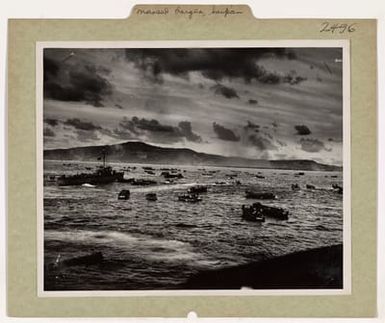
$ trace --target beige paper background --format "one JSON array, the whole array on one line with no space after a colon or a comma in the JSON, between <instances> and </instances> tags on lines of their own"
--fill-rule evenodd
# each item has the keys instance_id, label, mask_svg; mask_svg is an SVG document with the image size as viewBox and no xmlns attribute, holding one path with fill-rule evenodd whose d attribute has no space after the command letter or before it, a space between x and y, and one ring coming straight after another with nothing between
<instances>
[{"instance_id":1,"label":"beige paper background","mask_svg":"<svg viewBox=\"0 0 385 323\"><path fill-rule=\"evenodd\" d=\"M324 20L285 20L281 19L259 20L254 18L247 7L234 5L233 9L243 13L226 17L208 15L213 6L179 6L185 9L200 9L205 12L205 16L195 15L190 19L186 16L173 14L176 7L160 5L156 8L169 8L169 15L138 15L136 6L130 18L122 20L15 20L9 21L8 66L8 272L8 314L12 316L96 316L107 317L130 316L184 317L193 309L199 316L318 317L343 317L374 316L376 312L376 158L376 95L376 22L372 20L325 20L334 23L355 23L355 31L350 33L320 33ZM37 289L36 142L35 46L37 41L112 41L135 40L232 40L314 39L349 39L351 51L351 149L352 187L351 191L352 211L352 294L335 296L192 296L157 297L37 298Z\"/></svg>"}]
</instances>

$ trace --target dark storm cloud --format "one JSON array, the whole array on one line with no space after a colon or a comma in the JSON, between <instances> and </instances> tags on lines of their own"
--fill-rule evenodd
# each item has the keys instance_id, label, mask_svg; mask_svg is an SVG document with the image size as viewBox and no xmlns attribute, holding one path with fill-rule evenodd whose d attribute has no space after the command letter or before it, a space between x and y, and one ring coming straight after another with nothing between
<instances>
[{"instance_id":1,"label":"dark storm cloud","mask_svg":"<svg viewBox=\"0 0 385 323\"><path fill-rule=\"evenodd\" d=\"M52 129L48 128L44 128L44 129L43 133L44 137L55 137L55 134Z\"/></svg>"},{"instance_id":2,"label":"dark storm cloud","mask_svg":"<svg viewBox=\"0 0 385 323\"><path fill-rule=\"evenodd\" d=\"M311 134L311 132L309 128L305 125L295 125L294 127L297 132L298 135L307 135Z\"/></svg>"},{"instance_id":3,"label":"dark storm cloud","mask_svg":"<svg viewBox=\"0 0 385 323\"><path fill-rule=\"evenodd\" d=\"M326 150L323 142L317 139L306 139L302 138L300 141L301 149L307 152L313 152L311 153L319 152L322 150Z\"/></svg>"},{"instance_id":4,"label":"dark storm cloud","mask_svg":"<svg viewBox=\"0 0 385 323\"><path fill-rule=\"evenodd\" d=\"M295 59L296 57L293 52L285 48L238 48L184 49L180 48L160 49L148 49L128 49L125 51L127 60L132 62L146 74L153 77L154 81L161 82L161 74L165 73L181 77L187 77L188 73L194 71L199 72L205 77L212 80L219 81L226 78L241 78L246 82L250 82L256 80L266 83L278 83L280 79L277 75L267 72L263 67L256 65L257 61L263 57L274 57L282 59Z\"/></svg>"},{"instance_id":5,"label":"dark storm cloud","mask_svg":"<svg viewBox=\"0 0 385 323\"><path fill-rule=\"evenodd\" d=\"M100 74L106 74L105 68L101 69L93 64L81 65L71 65L56 61L46 57L44 57L44 97L62 101L73 101L78 102L82 101L95 106L96 107L103 107L102 101L104 97L112 93L112 86L108 80Z\"/></svg>"},{"instance_id":6,"label":"dark storm cloud","mask_svg":"<svg viewBox=\"0 0 385 323\"><path fill-rule=\"evenodd\" d=\"M100 65L96 67L97 72L101 73L99 74L109 75L111 74L111 70L108 68L104 66L100 66Z\"/></svg>"},{"instance_id":7,"label":"dark storm cloud","mask_svg":"<svg viewBox=\"0 0 385 323\"><path fill-rule=\"evenodd\" d=\"M260 126L251 121L247 121L247 124L243 128L242 141L243 145L255 147L259 151L277 150L277 148L274 143L273 144L274 139L272 135L264 131L260 132Z\"/></svg>"},{"instance_id":8,"label":"dark storm cloud","mask_svg":"<svg viewBox=\"0 0 385 323\"><path fill-rule=\"evenodd\" d=\"M238 141L241 139L231 130L226 128L221 125L214 122L213 125L213 129L219 139L227 141Z\"/></svg>"},{"instance_id":9,"label":"dark storm cloud","mask_svg":"<svg viewBox=\"0 0 385 323\"><path fill-rule=\"evenodd\" d=\"M259 150L263 151L266 150L276 150L277 148L270 140L261 136L256 135L258 134L253 134L248 137L248 141Z\"/></svg>"},{"instance_id":10,"label":"dark storm cloud","mask_svg":"<svg viewBox=\"0 0 385 323\"><path fill-rule=\"evenodd\" d=\"M81 121L81 120L77 118L73 118L71 119L67 119L67 120L63 122L63 124L71 126L77 129L89 131L93 131L101 129L101 127L96 125L91 122L85 121Z\"/></svg>"},{"instance_id":11,"label":"dark storm cloud","mask_svg":"<svg viewBox=\"0 0 385 323\"><path fill-rule=\"evenodd\" d=\"M126 139L141 136L145 136L149 139L156 142L169 143L178 142L184 138L188 141L195 142L202 142L202 138L192 130L191 122L187 121L181 121L177 126L173 126L160 123L158 120L154 119L139 118L135 116L130 119L124 117L119 124L119 128L114 130L114 134Z\"/></svg>"},{"instance_id":12,"label":"dark storm cloud","mask_svg":"<svg viewBox=\"0 0 385 323\"><path fill-rule=\"evenodd\" d=\"M58 120L54 119L47 118L43 120L45 121L44 122L49 125L53 127L58 125L59 124Z\"/></svg>"},{"instance_id":13,"label":"dark storm cloud","mask_svg":"<svg viewBox=\"0 0 385 323\"><path fill-rule=\"evenodd\" d=\"M47 81L52 78L57 76L59 71L59 63L47 57L44 57L44 64L43 62L44 68L44 81Z\"/></svg>"},{"instance_id":14,"label":"dark storm cloud","mask_svg":"<svg viewBox=\"0 0 385 323\"><path fill-rule=\"evenodd\" d=\"M178 124L178 125L181 132L186 139L193 142L202 142L202 138L198 135L192 131L192 129L191 122L187 121L183 121Z\"/></svg>"},{"instance_id":15,"label":"dark storm cloud","mask_svg":"<svg viewBox=\"0 0 385 323\"><path fill-rule=\"evenodd\" d=\"M238 98L239 100L239 97L237 93L233 88L227 87L223 85L219 84L218 84L211 88L213 89L215 94L224 96L226 98L230 99L234 98Z\"/></svg>"},{"instance_id":16,"label":"dark storm cloud","mask_svg":"<svg viewBox=\"0 0 385 323\"><path fill-rule=\"evenodd\" d=\"M123 118L119 123L119 129L122 129L122 131L128 131L133 134L138 135L139 133L136 128L135 125L137 119L138 121L138 118L137 117L133 117L132 120L128 119L127 117L123 117ZM117 131L113 131L116 133L117 133Z\"/></svg>"},{"instance_id":17,"label":"dark storm cloud","mask_svg":"<svg viewBox=\"0 0 385 323\"><path fill-rule=\"evenodd\" d=\"M134 127L135 127L142 130L146 130L152 132L159 132L168 133L172 134L176 136L181 136L181 134L179 128L168 125L161 124L158 120L154 119L139 118L135 116L129 121Z\"/></svg>"}]
</instances>

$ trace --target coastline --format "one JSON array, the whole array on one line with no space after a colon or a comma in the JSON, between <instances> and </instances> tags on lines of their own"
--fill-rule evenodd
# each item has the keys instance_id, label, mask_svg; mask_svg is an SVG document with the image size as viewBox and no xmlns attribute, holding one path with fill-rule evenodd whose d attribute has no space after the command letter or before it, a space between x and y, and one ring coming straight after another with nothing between
<instances>
[{"instance_id":1,"label":"coastline","mask_svg":"<svg viewBox=\"0 0 385 323\"><path fill-rule=\"evenodd\" d=\"M297 252L278 257L243 265L229 267L216 270L211 270L199 272L188 279L181 287L181 289L239 289L243 287L253 289L343 289L343 248L341 243L337 245L329 246Z\"/></svg>"},{"instance_id":2,"label":"coastline","mask_svg":"<svg viewBox=\"0 0 385 323\"><path fill-rule=\"evenodd\" d=\"M123 143L101 146L88 146L58 149L45 149L43 152L43 158L47 160L96 160L101 156L101 151L105 151L109 161L128 163L168 164L177 165L206 166L210 165L253 168L279 169L308 171L312 170L325 171L341 171L343 166L319 163L312 159L256 159L240 156L227 156L196 151L188 148L174 148L157 146L138 141L128 141Z\"/></svg>"},{"instance_id":3,"label":"coastline","mask_svg":"<svg viewBox=\"0 0 385 323\"><path fill-rule=\"evenodd\" d=\"M197 167L201 168L208 167L228 169L234 168L247 170L252 169L264 170L279 171L296 171L315 172L334 173L343 172L343 166L336 166L342 169L328 170L314 170L302 169L292 168L294 169L287 168L256 166L222 165L210 164L204 164L200 165L173 163L155 162L157 161L149 162L127 162L116 160L109 160L107 163L115 165L121 164L144 165L150 165L160 167L164 166L165 167L169 166L180 167ZM63 159L43 159L43 162L63 162L95 164L99 162L92 160Z\"/></svg>"}]
</instances>

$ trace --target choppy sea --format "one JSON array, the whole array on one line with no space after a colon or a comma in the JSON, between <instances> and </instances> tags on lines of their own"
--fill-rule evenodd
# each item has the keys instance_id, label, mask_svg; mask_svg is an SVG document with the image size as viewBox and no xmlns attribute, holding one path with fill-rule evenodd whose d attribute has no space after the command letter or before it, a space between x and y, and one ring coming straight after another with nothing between
<instances>
[{"instance_id":1,"label":"choppy sea","mask_svg":"<svg viewBox=\"0 0 385 323\"><path fill-rule=\"evenodd\" d=\"M303 176L296 175L299 171L267 169L204 167L110 163L115 170L125 170L125 177L145 178L157 181L158 185L141 187L123 183L115 183L93 187L75 186L58 186L51 183L44 184L44 265L53 264L58 257L62 260L83 256L99 251L104 255L102 263L85 266L63 266L59 272L52 273L46 268L44 274L44 290L138 290L175 289L194 273L204 270L243 264L307 249L342 243L343 215L342 196L331 189L332 184L342 185L342 172L327 172L305 171ZM281 207L290 211L289 220L281 221L268 218L264 223L247 222L241 219L241 205L256 202L245 197L245 190L249 188L273 192L279 197L275 200L260 201L266 205ZM89 162L65 161L44 161L44 177L91 171L97 164ZM198 203L185 203L177 200L177 195L184 192L194 184L208 184L208 192L202 195L202 201ZM160 168L179 168L184 178L165 184ZM123 189L130 189L131 195L129 200L118 200L117 195ZM155 191L159 201L147 201L144 194ZM143 166L154 167L155 175L145 174ZM302 188L298 191L293 191L290 186L297 182ZM306 184L314 185L317 189L305 189Z\"/></svg>"}]
</instances>

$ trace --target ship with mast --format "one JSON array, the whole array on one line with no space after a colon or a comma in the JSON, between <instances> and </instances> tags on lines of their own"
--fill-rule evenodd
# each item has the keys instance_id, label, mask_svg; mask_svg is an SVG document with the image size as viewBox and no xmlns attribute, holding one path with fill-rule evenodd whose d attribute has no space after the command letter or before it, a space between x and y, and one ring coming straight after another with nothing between
<instances>
[{"instance_id":1,"label":"ship with mast","mask_svg":"<svg viewBox=\"0 0 385 323\"><path fill-rule=\"evenodd\" d=\"M102 161L102 165L98 166L94 172L90 173L83 173L72 175L62 175L57 178L57 184L60 186L78 185L89 184L95 185L102 184L106 184L119 181L123 181L124 172L118 172L112 169L112 167L107 165L107 152L103 148L101 156L97 159Z\"/></svg>"}]
</instances>

